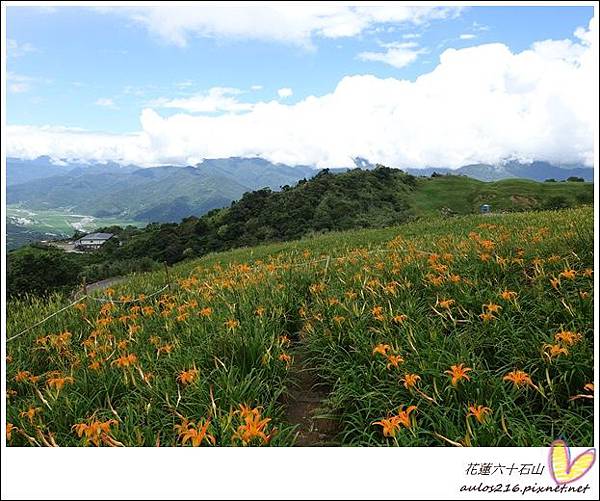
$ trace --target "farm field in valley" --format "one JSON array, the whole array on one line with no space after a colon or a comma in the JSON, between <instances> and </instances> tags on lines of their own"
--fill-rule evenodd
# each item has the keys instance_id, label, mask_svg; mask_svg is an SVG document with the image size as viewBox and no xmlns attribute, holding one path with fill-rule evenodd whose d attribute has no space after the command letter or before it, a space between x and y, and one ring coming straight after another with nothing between
<instances>
[{"instance_id":1,"label":"farm field in valley","mask_svg":"<svg viewBox=\"0 0 600 501\"><path fill-rule=\"evenodd\" d=\"M66 210L45 209L30 209L15 205L7 205L6 211L7 222L13 225L7 233L7 249L15 248L28 242L37 240L41 238L52 239L65 238L71 236L76 230L88 232L100 227L114 225L127 226L125 225L143 226L147 223L116 218L101 218L80 214L73 214ZM28 238L28 234L32 234L32 238Z\"/></svg>"},{"instance_id":2,"label":"farm field in valley","mask_svg":"<svg viewBox=\"0 0 600 501\"><path fill-rule=\"evenodd\" d=\"M302 240L213 254L169 268L170 286L152 297L167 284L166 272L135 275L112 289L102 290L7 343L7 443L11 445L204 446L259 445L446 446L546 446L560 436L574 446L590 446L593 442L593 207L566 210L424 220L391 228L334 233ZM15 335L71 302L69 297L54 295L48 299L11 300L7 306L7 337ZM297 416L298 401L311 401L310 416ZM324 433L309 433L312 426Z\"/></svg>"}]
</instances>

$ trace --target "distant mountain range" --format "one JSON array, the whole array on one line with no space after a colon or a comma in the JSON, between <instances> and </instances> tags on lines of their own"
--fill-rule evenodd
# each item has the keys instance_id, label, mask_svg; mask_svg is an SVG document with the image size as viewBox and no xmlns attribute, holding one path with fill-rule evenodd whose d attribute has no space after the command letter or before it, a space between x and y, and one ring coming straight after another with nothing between
<instances>
[{"instance_id":1,"label":"distant mountain range","mask_svg":"<svg viewBox=\"0 0 600 501\"><path fill-rule=\"evenodd\" d=\"M35 209L52 209L61 208L97 217L120 217L145 222L174 222L191 215L201 215L213 209L224 207L241 198L244 193L266 187L276 190L296 184L299 180L313 177L319 170L307 165L291 166L273 163L261 158L241 158L237 157L206 160L195 166L168 166L144 168L133 165L121 165L116 163L90 164L62 162L57 166L49 157L40 157L34 160L7 158L7 203ZM508 162L498 166L483 164L468 165L454 170L444 168L404 169L408 173L419 176L430 176L434 173L463 175L484 181L492 181L509 178L521 178L542 181L552 178L558 181L574 176L593 182L593 169L582 166L559 167L545 162L520 163ZM375 166L363 158L355 158L356 167L370 169ZM349 169L329 169L331 173L343 172Z\"/></svg>"},{"instance_id":2,"label":"distant mountain range","mask_svg":"<svg viewBox=\"0 0 600 501\"><path fill-rule=\"evenodd\" d=\"M260 158L234 158L207 160L195 166L182 167L170 166L147 168L109 164L58 166L51 164L49 159L43 158L33 162L30 170L26 162L7 159L7 204L18 204L35 209L66 208L78 213L88 214L97 217L113 216L151 222L177 221L190 215L200 215L213 209L223 207L238 199L246 192L265 187L277 190L286 185L293 185L300 179L313 176L317 171L307 166L291 166L275 164Z\"/></svg>"},{"instance_id":3,"label":"distant mountain range","mask_svg":"<svg viewBox=\"0 0 600 501\"><path fill-rule=\"evenodd\" d=\"M551 179L558 181L566 180L569 177L579 177L589 182L593 182L594 178L594 172L592 168L581 165L557 166L547 162L537 161L529 163L522 163L514 161L510 161L500 165L480 164L474 164L463 166L457 169L440 168L406 169L407 172L416 175L424 175L429 176L434 173L445 174L464 175L482 181L495 181L512 178L528 179L542 182Z\"/></svg>"}]
</instances>

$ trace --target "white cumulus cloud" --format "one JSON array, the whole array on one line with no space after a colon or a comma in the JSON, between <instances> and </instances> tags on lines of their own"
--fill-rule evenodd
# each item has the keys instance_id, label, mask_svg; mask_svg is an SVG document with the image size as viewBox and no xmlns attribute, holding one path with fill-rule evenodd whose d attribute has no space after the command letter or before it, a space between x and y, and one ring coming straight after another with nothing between
<instances>
[{"instance_id":1,"label":"white cumulus cloud","mask_svg":"<svg viewBox=\"0 0 600 501\"><path fill-rule=\"evenodd\" d=\"M462 40L470 40L476 38L476 35L467 33L466 34L462 34L458 37Z\"/></svg>"},{"instance_id":2,"label":"white cumulus cloud","mask_svg":"<svg viewBox=\"0 0 600 501\"><path fill-rule=\"evenodd\" d=\"M248 111L253 108L253 104L239 101L236 96L243 93L240 89L228 87L213 87L203 94L199 94L189 97L172 99L164 98L160 98L155 100L150 103L151 107L178 109L193 113L237 112Z\"/></svg>"},{"instance_id":3,"label":"white cumulus cloud","mask_svg":"<svg viewBox=\"0 0 600 501\"><path fill-rule=\"evenodd\" d=\"M276 162L311 164L321 167L352 165L352 157L359 156L394 167L457 166L477 162L495 163L507 158L593 165L594 135L598 95L598 63L594 45L597 37L596 21L592 21L587 29L578 29L573 40L548 40L535 43L528 49L514 54L505 44L496 43L443 51L437 67L413 81L364 75L345 76L329 94L308 97L290 105L277 101L251 103L247 110L228 109L223 105L204 106L211 93L199 97L197 102L170 100L159 104L180 110L172 116L161 115L159 106L148 107L141 112L139 132L129 135L114 135L48 127L7 126L7 155L29 158L45 155L60 158L118 161L143 165L184 164L203 158L259 155ZM213 98L238 99L237 91L213 92ZM190 111L217 109L224 111L220 114L194 115Z\"/></svg>"},{"instance_id":4,"label":"white cumulus cloud","mask_svg":"<svg viewBox=\"0 0 600 501\"><path fill-rule=\"evenodd\" d=\"M387 50L380 52L367 51L359 53L357 57L361 60L366 61L373 61L385 63L397 68L402 68L410 64L416 60L420 54L426 53L426 50L422 48L415 42L394 42L390 43L384 43L380 45Z\"/></svg>"},{"instance_id":5,"label":"white cumulus cloud","mask_svg":"<svg viewBox=\"0 0 600 501\"><path fill-rule=\"evenodd\" d=\"M291 88L285 87L287 88L282 88L278 89L277 93L280 98L285 98L290 97L293 95L293 91Z\"/></svg>"}]
</instances>

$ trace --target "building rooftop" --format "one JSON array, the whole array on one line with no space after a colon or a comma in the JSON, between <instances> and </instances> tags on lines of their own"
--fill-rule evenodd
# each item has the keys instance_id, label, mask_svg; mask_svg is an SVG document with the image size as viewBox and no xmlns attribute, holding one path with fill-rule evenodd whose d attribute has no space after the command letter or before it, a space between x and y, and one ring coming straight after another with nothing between
<instances>
[{"instance_id":1,"label":"building rooftop","mask_svg":"<svg viewBox=\"0 0 600 501\"><path fill-rule=\"evenodd\" d=\"M86 235L78 240L84 240L82 239L89 240L87 239L100 240L108 240L114 236L113 234L109 233L93 233Z\"/></svg>"}]
</instances>

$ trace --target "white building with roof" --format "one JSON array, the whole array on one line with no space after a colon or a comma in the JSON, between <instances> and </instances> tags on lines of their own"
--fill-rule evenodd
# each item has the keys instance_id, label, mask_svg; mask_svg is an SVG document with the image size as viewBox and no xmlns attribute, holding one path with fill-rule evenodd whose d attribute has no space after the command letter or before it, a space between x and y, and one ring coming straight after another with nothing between
<instances>
[{"instance_id":1,"label":"white building with roof","mask_svg":"<svg viewBox=\"0 0 600 501\"><path fill-rule=\"evenodd\" d=\"M79 239L74 242L74 248L82 250L97 250L105 243L110 239L114 237L114 235L110 233L91 233Z\"/></svg>"}]
</instances>

